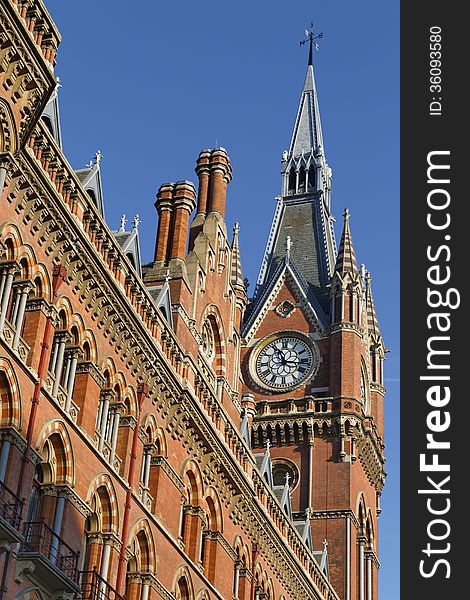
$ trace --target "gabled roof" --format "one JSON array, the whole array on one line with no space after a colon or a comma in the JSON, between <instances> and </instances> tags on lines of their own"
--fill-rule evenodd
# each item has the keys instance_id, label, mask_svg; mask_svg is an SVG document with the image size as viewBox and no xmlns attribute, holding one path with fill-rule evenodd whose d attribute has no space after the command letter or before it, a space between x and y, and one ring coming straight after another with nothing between
<instances>
[{"instance_id":1,"label":"gabled roof","mask_svg":"<svg viewBox=\"0 0 470 600\"><path fill-rule=\"evenodd\" d=\"M104 205L102 183L100 171L100 164L102 157L101 152L98 150L95 154L94 160L91 160L84 168L76 170L75 171L84 189L89 195L102 215L104 216Z\"/></svg>"},{"instance_id":2,"label":"gabled roof","mask_svg":"<svg viewBox=\"0 0 470 600\"><path fill-rule=\"evenodd\" d=\"M59 147L62 147L61 127L60 122L59 102L58 93L60 87L60 81L58 77L56 77L56 86L41 115L43 119Z\"/></svg>"},{"instance_id":3,"label":"gabled roof","mask_svg":"<svg viewBox=\"0 0 470 600\"><path fill-rule=\"evenodd\" d=\"M120 229L112 232L113 235L123 251L129 259L134 268L139 276L142 277L142 271L140 247L138 231L138 226L140 222L139 216L135 215L133 222L133 227L131 231L125 231L126 220L125 215L122 215Z\"/></svg>"},{"instance_id":4,"label":"gabled roof","mask_svg":"<svg viewBox=\"0 0 470 600\"><path fill-rule=\"evenodd\" d=\"M292 518L292 512L291 495L288 480L284 485L272 486L273 491L279 503L289 518Z\"/></svg>"},{"instance_id":5,"label":"gabled roof","mask_svg":"<svg viewBox=\"0 0 470 600\"><path fill-rule=\"evenodd\" d=\"M316 297L324 312L328 312L328 295L326 291L333 265L327 250L328 245L329 225L328 218L320 201L307 201L303 198L282 198L281 207L277 216L278 221L275 235L270 248L267 252L265 275L261 281L259 278L255 296L261 286L270 279L285 255L287 238L291 238L291 245L290 254L306 282L309 292Z\"/></svg>"},{"instance_id":6,"label":"gabled roof","mask_svg":"<svg viewBox=\"0 0 470 600\"><path fill-rule=\"evenodd\" d=\"M150 286L147 288L156 305L160 310L167 321L171 328L173 328L172 316L170 288L167 280L162 285Z\"/></svg>"},{"instance_id":7,"label":"gabled roof","mask_svg":"<svg viewBox=\"0 0 470 600\"><path fill-rule=\"evenodd\" d=\"M251 447L251 435L249 423L248 413L246 409L242 409L240 424L240 433L242 437L249 447Z\"/></svg>"},{"instance_id":8,"label":"gabled roof","mask_svg":"<svg viewBox=\"0 0 470 600\"><path fill-rule=\"evenodd\" d=\"M262 287L258 288L258 294L254 298L246 313L242 330L242 336L248 340L250 339L253 332L257 329L259 322L266 316L267 312L274 301L283 283L287 282L292 289L292 293L301 301L307 313L319 329L323 329L327 327L329 323L329 319L291 256L286 253L269 280Z\"/></svg>"},{"instance_id":9,"label":"gabled roof","mask_svg":"<svg viewBox=\"0 0 470 600\"><path fill-rule=\"evenodd\" d=\"M324 546L323 550L319 550L317 551L313 550L312 553L315 558L320 566L320 568L323 572L328 580L330 579L329 566L328 556L327 549L327 544L324 540Z\"/></svg>"},{"instance_id":10,"label":"gabled roof","mask_svg":"<svg viewBox=\"0 0 470 600\"><path fill-rule=\"evenodd\" d=\"M266 451L261 453L254 453L253 455L255 459L258 468L261 474L265 479L268 483L271 488L273 487L272 464L269 447L269 441L267 444Z\"/></svg>"}]
</instances>

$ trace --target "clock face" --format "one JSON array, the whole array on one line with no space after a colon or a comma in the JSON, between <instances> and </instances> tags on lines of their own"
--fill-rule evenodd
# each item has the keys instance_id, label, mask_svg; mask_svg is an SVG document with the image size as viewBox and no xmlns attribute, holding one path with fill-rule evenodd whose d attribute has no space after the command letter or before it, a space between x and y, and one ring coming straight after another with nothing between
<instances>
[{"instance_id":1,"label":"clock face","mask_svg":"<svg viewBox=\"0 0 470 600\"><path fill-rule=\"evenodd\" d=\"M294 335L281 335L262 346L256 357L256 374L263 386L280 390L295 387L311 376L315 363L313 348L309 341Z\"/></svg>"}]
</instances>

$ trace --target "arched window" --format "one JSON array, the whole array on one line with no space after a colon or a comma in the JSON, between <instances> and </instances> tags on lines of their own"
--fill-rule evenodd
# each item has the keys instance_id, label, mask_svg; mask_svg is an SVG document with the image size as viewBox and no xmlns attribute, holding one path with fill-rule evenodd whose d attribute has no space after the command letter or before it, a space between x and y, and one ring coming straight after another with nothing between
<instances>
[{"instance_id":1,"label":"arched window","mask_svg":"<svg viewBox=\"0 0 470 600\"><path fill-rule=\"evenodd\" d=\"M142 528L135 536L129 550L131 557L128 562L126 580L126 591L125 598L132 600L148 600L150 587L149 582L149 576L153 574L154 568L154 555L152 542L149 538L150 533Z\"/></svg>"},{"instance_id":2,"label":"arched window","mask_svg":"<svg viewBox=\"0 0 470 600\"><path fill-rule=\"evenodd\" d=\"M98 592L97 598L111 598L112 589L108 581L109 570L113 548L113 542L117 526L115 513L116 509L116 500L108 479L102 480L98 484L89 502L91 513L85 521L85 547L83 571L84 570L82 589L92 589Z\"/></svg>"},{"instance_id":3,"label":"arched window","mask_svg":"<svg viewBox=\"0 0 470 600\"><path fill-rule=\"evenodd\" d=\"M54 133L52 123L50 117L46 115L42 115L42 120L51 134L53 137L54 135Z\"/></svg>"},{"instance_id":4,"label":"arched window","mask_svg":"<svg viewBox=\"0 0 470 600\"><path fill-rule=\"evenodd\" d=\"M191 600L190 591L190 590L189 586L185 577L181 577L178 581L176 588L176 600Z\"/></svg>"},{"instance_id":5,"label":"arched window","mask_svg":"<svg viewBox=\"0 0 470 600\"><path fill-rule=\"evenodd\" d=\"M294 168L291 168L291 169L288 176L288 194L292 195L296 193L296 188L297 174Z\"/></svg>"},{"instance_id":6,"label":"arched window","mask_svg":"<svg viewBox=\"0 0 470 600\"><path fill-rule=\"evenodd\" d=\"M314 191L316 188L316 169L314 165L309 166L308 175L308 191Z\"/></svg>"},{"instance_id":7,"label":"arched window","mask_svg":"<svg viewBox=\"0 0 470 600\"><path fill-rule=\"evenodd\" d=\"M33 282L29 280L30 270L27 258L22 258L18 264L12 261L4 264L1 271L0 288L0 331L3 331L6 326L4 322L8 322L8 327L10 335L5 336L6 340L10 342L13 350L17 350L19 346L24 325L26 305L29 296L34 288ZM14 250L8 248L8 242L12 240L7 240L7 254L10 255Z\"/></svg>"},{"instance_id":8,"label":"arched window","mask_svg":"<svg viewBox=\"0 0 470 600\"><path fill-rule=\"evenodd\" d=\"M87 189L86 191L89 197L95 206L97 207L97 201L95 193L92 189Z\"/></svg>"},{"instance_id":9,"label":"arched window","mask_svg":"<svg viewBox=\"0 0 470 600\"><path fill-rule=\"evenodd\" d=\"M205 575L211 583L215 583L216 573L217 555L219 547L219 536L222 530L222 515L220 503L217 494L213 488L209 488L205 500L207 508L207 512L202 535L200 560L204 568Z\"/></svg>"},{"instance_id":10,"label":"arched window","mask_svg":"<svg viewBox=\"0 0 470 600\"><path fill-rule=\"evenodd\" d=\"M301 168L299 172L299 176L298 193L304 193L306 190L306 172L304 168Z\"/></svg>"},{"instance_id":11,"label":"arched window","mask_svg":"<svg viewBox=\"0 0 470 600\"><path fill-rule=\"evenodd\" d=\"M73 484L73 461L70 440L62 422L54 422L42 433L45 437L47 430L52 429L51 433L43 440L41 452L42 461L36 467L29 499L27 518L25 524L25 537L27 545L27 551L37 552L44 556L49 562L55 565L68 577L75 578L78 565L78 553L77 540L72 538L72 534L66 529L64 517L68 500L63 492L63 486ZM48 494L44 496L43 491L45 484L48 488ZM51 485L53 491L51 495Z\"/></svg>"}]
</instances>

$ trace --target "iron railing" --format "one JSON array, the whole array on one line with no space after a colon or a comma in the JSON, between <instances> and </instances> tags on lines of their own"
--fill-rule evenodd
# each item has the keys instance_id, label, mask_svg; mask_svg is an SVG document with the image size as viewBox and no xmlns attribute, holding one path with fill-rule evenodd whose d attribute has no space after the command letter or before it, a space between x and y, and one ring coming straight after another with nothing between
<instances>
[{"instance_id":1,"label":"iron railing","mask_svg":"<svg viewBox=\"0 0 470 600\"><path fill-rule=\"evenodd\" d=\"M25 540L21 548L22 553L35 552L39 553L47 559L49 563L59 569L63 574L76 583L78 582L78 552L76 552L51 529L43 520L39 522L29 522L25 523Z\"/></svg>"},{"instance_id":2,"label":"iron railing","mask_svg":"<svg viewBox=\"0 0 470 600\"><path fill-rule=\"evenodd\" d=\"M91 570L93 571L81 571L79 574L79 581L80 591L75 595L74 600L124 600L124 597L117 593L117 592L104 578L100 576L96 569Z\"/></svg>"},{"instance_id":3,"label":"iron railing","mask_svg":"<svg viewBox=\"0 0 470 600\"><path fill-rule=\"evenodd\" d=\"M0 518L7 522L11 526L19 532L22 518L23 502L2 482L0 482Z\"/></svg>"}]
</instances>

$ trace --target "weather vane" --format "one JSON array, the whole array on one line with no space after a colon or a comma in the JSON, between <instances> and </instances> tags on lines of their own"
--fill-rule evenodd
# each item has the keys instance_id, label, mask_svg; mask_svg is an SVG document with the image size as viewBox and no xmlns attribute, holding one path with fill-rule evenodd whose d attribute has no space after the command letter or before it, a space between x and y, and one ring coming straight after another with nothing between
<instances>
[{"instance_id":1,"label":"weather vane","mask_svg":"<svg viewBox=\"0 0 470 600\"><path fill-rule=\"evenodd\" d=\"M314 40L318 40L322 38L324 34L322 32L316 35L314 31L314 24L312 20L309 29L305 29L305 34L307 39L299 41L301 46L309 42L310 44L309 60L309 64L312 64L312 49L314 45L317 52L319 49L319 44Z\"/></svg>"}]
</instances>

